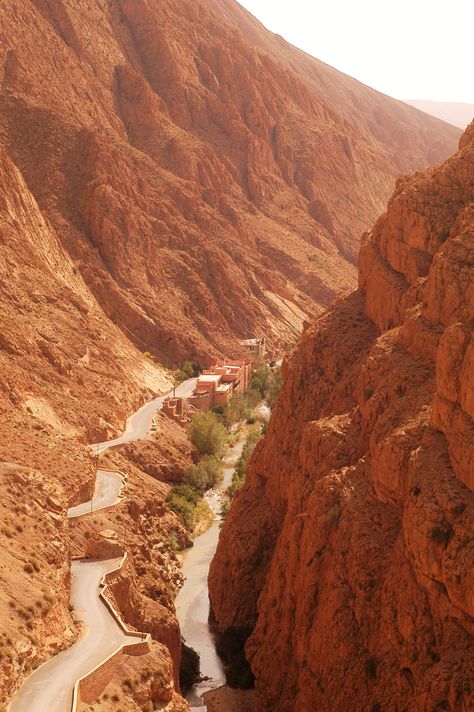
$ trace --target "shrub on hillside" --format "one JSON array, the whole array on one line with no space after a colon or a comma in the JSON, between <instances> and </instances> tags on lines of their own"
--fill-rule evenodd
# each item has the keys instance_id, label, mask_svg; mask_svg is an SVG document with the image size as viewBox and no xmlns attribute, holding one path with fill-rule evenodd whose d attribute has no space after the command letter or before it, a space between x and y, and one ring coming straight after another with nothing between
<instances>
[{"instance_id":1,"label":"shrub on hillside","mask_svg":"<svg viewBox=\"0 0 474 712\"><path fill-rule=\"evenodd\" d=\"M187 483L183 483L173 487L166 498L166 502L168 506L178 517L187 530L192 533L198 524L205 522L210 525L214 517L214 513L198 491L191 485Z\"/></svg>"},{"instance_id":2,"label":"shrub on hillside","mask_svg":"<svg viewBox=\"0 0 474 712\"><path fill-rule=\"evenodd\" d=\"M193 487L188 484L179 484L172 488L166 499L168 507L177 515L184 525L189 531L193 531L195 522L195 510L199 500L199 494Z\"/></svg>"},{"instance_id":3,"label":"shrub on hillside","mask_svg":"<svg viewBox=\"0 0 474 712\"><path fill-rule=\"evenodd\" d=\"M175 373L175 378L177 382L181 382L190 378L198 376L201 370L198 364L185 359L182 364L180 368Z\"/></svg>"},{"instance_id":4,"label":"shrub on hillside","mask_svg":"<svg viewBox=\"0 0 474 712\"><path fill-rule=\"evenodd\" d=\"M204 468L203 468L199 464L195 465L191 465L185 470L183 478L183 482L190 485L197 490L201 494L205 492L207 488L208 475Z\"/></svg>"}]
</instances>

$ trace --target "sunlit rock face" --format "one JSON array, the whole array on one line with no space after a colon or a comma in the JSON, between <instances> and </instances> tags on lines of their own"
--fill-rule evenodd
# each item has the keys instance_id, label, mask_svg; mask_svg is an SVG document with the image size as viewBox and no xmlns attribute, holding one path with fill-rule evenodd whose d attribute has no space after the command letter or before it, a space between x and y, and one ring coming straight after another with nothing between
<instances>
[{"instance_id":1,"label":"sunlit rock face","mask_svg":"<svg viewBox=\"0 0 474 712\"><path fill-rule=\"evenodd\" d=\"M472 124L460 141L460 150L440 167L400 181L386 211L362 241L358 289L309 326L284 368L285 382L266 437L254 455L244 488L237 496L226 521L210 577L211 601L219 627L253 626L246 648L263 710L356 710L463 711L473 709L474 519L474 380L474 128Z\"/></svg>"},{"instance_id":2,"label":"sunlit rock face","mask_svg":"<svg viewBox=\"0 0 474 712\"><path fill-rule=\"evenodd\" d=\"M380 213L399 173L442 160L454 150L458 130L378 93L296 50L268 32L234 1L125 0L78 3L71 0L12 0L0 9L2 86L1 90L0 137L66 251L105 312L143 351L151 351L173 366L184 357L209 359L239 348L240 339L265 332L271 348L295 339L307 315L317 313L343 289L355 285L359 236Z\"/></svg>"}]
</instances>

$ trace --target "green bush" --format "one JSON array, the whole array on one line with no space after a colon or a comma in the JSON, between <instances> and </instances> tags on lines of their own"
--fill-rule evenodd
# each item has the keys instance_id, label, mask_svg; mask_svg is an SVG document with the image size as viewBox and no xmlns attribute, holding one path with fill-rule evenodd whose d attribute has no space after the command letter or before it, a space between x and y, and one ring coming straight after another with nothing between
<instances>
[{"instance_id":1,"label":"green bush","mask_svg":"<svg viewBox=\"0 0 474 712\"><path fill-rule=\"evenodd\" d=\"M190 485L198 491L198 492L203 493L208 489L208 476L206 470L198 464L199 465L191 465L185 470L183 480L185 483Z\"/></svg>"},{"instance_id":2,"label":"green bush","mask_svg":"<svg viewBox=\"0 0 474 712\"><path fill-rule=\"evenodd\" d=\"M207 473L207 488L214 488L222 482L223 476L223 464L221 459L215 456L204 455L199 462L199 466Z\"/></svg>"},{"instance_id":3,"label":"green bush","mask_svg":"<svg viewBox=\"0 0 474 712\"><path fill-rule=\"evenodd\" d=\"M193 531L195 523L195 510L199 500L199 494L193 487L188 484L179 484L172 488L166 499L167 504L170 509L175 512L184 525L189 531Z\"/></svg>"},{"instance_id":4,"label":"green bush","mask_svg":"<svg viewBox=\"0 0 474 712\"><path fill-rule=\"evenodd\" d=\"M270 407L271 409L273 406L281 386L281 376L280 369L278 368L271 369L265 361L259 360L255 365L251 385L252 389L257 390L260 394L261 399L265 399Z\"/></svg>"},{"instance_id":5,"label":"green bush","mask_svg":"<svg viewBox=\"0 0 474 712\"><path fill-rule=\"evenodd\" d=\"M247 401L246 394L235 393L225 408L224 413L224 417L225 423L229 426L233 425L233 424L246 419L250 413L250 409Z\"/></svg>"},{"instance_id":6,"label":"green bush","mask_svg":"<svg viewBox=\"0 0 474 712\"><path fill-rule=\"evenodd\" d=\"M227 494L231 500L235 494L242 486L245 480L246 469L251 456L256 445L262 436L262 430L260 425L254 425L249 431L240 457L236 464L234 471L231 486L227 489Z\"/></svg>"},{"instance_id":7,"label":"green bush","mask_svg":"<svg viewBox=\"0 0 474 712\"><path fill-rule=\"evenodd\" d=\"M181 690L185 692L190 689L199 677L200 673L200 661L198 653L194 649L186 645L182 640L181 647L181 659L179 677Z\"/></svg>"},{"instance_id":8,"label":"green bush","mask_svg":"<svg viewBox=\"0 0 474 712\"><path fill-rule=\"evenodd\" d=\"M192 443L197 449L201 455L221 456L224 451L226 439L226 431L224 426L216 414L209 411L204 412L200 412L194 415L191 422L188 427L188 436Z\"/></svg>"},{"instance_id":9,"label":"green bush","mask_svg":"<svg viewBox=\"0 0 474 712\"><path fill-rule=\"evenodd\" d=\"M229 511L231 503L231 498L227 495L225 495L222 499L222 501L220 511L220 516L223 521L226 517ZM221 525L222 527L222 522Z\"/></svg>"},{"instance_id":10,"label":"green bush","mask_svg":"<svg viewBox=\"0 0 474 712\"><path fill-rule=\"evenodd\" d=\"M174 486L166 498L167 506L175 513L189 532L193 532L198 522L205 520L211 523L213 519L214 515L207 502L203 500L199 492L192 485L185 483Z\"/></svg>"},{"instance_id":11,"label":"green bush","mask_svg":"<svg viewBox=\"0 0 474 712\"><path fill-rule=\"evenodd\" d=\"M190 378L198 376L201 370L198 364L185 359L182 364L180 368L175 373L175 378L177 382L181 382Z\"/></svg>"}]
</instances>

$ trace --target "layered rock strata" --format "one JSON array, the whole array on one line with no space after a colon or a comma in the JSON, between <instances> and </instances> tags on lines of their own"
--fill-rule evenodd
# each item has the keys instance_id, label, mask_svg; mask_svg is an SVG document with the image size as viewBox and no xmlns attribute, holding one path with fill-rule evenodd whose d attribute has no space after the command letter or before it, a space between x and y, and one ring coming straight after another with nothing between
<instances>
[{"instance_id":1,"label":"layered rock strata","mask_svg":"<svg viewBox=\"0 0 474 712\"><path fill-rule=\"evenodd\" d=\"M473 623L474 519L474 382L474 123L462 137L458 153L438 168L399 181L385 213L362 241L358 289L307 328L298 346L284 365L284 386L264 441L256 449L247 478L226 520L210 576L211 602L220 629L247 626L254 628L245 650L255 676L261 709L282 712L349 709L420 712L439 710L463 712L473 709L474 633Z\"/></svg>"},{"instance_id":2,"label":"layered rock strata","mask_svg":"<svg viewBox=\"0 0 474 712\"><path fill-rule=\"evenodd\" d=\"M73 0L12 0L0 9L0 140L19 169L54 234L105 313L143 351L151 351L171 365L186 357L205 361L240 348L240 339L265 333L271 346L279 348L297 335L306 316L328 304L341 289L355 284L359 236L380 212L398 174L444 159L453 150L458 130L378 93L312 59L267 32L233 0L198 3L193 0L121 0L77 3Z\"/></svg>"}]
</instances>

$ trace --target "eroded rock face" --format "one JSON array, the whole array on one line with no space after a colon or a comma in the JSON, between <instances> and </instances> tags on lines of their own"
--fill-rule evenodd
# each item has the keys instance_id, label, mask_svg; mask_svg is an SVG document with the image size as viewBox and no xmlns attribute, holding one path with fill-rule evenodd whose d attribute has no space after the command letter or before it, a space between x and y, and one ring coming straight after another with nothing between
<instances>
[{"instance_id":1,"label":"eroded rock face","mask_svg":"<svg viewBox=\"0 0 474 712\"><path fill-rule=\"evenodd\" d=\"M0 10L0 137L60 242L103 310L142 351L152 351L171 366L185 357L206 361L239 348L241 338L265 332L270 345L277 348L295 339L305 318L329 303L341 289L355 284L359 236L381 210L398 174L444 159L453 149L459 131L402 103L392 100L309 58L267 32L232 0L198 3L193 0L126 0L77 3L73 0L12 0ZM45 356L60 369L68 367L48 345Z\"/></svg>"},{"instance_id":2,"label":"eroded rock face","mask_svg":"<svg viewBox=\"0 0 474 712\"><path fill-rule=\"evenodd\" d=\"M472 124L461 140L459 152L440 167L400 182L384 214L364 239L360 258L359 289L307 328L301 342L284 367L284 386L264 442L256 450L244 488L237 496L224 527L209 581L212 604L220 628L244 625L255 626L245 649L254 672L262 710L389 710L466 712L473 708L474 632L473 624L474 518L473 474L474 214L474 128Z\"/></svg>"}]
</instances>

